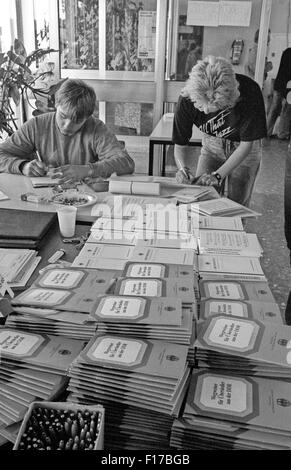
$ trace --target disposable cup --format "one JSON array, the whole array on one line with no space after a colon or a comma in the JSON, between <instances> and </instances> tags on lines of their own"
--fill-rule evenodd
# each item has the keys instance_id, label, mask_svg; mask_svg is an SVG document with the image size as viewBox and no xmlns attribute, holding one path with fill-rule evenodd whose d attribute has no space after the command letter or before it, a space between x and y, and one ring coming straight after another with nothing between
<instances>
[{"instance_id":1,"label":"disposable cup","mask_svg":"<svg viewBox=\"0 0 291 470\"><path fill-rule=\"evenodd\" d=\"M77 208L73 206L62 206L57 209L57 213L58 217L60 232L63 237L73 237L75 233L76 218Z\"/></svg>"}]
</instances>

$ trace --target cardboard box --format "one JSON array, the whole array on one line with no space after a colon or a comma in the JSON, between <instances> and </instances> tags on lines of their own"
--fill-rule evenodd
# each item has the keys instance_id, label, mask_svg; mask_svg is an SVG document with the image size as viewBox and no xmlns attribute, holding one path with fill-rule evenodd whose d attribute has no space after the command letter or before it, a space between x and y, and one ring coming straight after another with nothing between
<instances>
[{"instance_id":1,"label":"cardboard box","mask_svg":"<svg viewBox=\"0 0 291 470\"><path fill-rule=\"evenodd\" d=\"M94 450L103 450L104 442L104 426L105 410L103 406L99 405L82 405L77 403L65 402L36 401L31 403L25 415L17 436L17 438L13 448L13 450L18 450L20 442L21 442L22 436L26 429L27 423L31 416L32 410L36 408L44 408L58 410L66 410L76 412L77 410L83 411L88 410L92 412L97 411L101 413L101 420L99 434L94 446Z\"/></svg>"}]
</instances>

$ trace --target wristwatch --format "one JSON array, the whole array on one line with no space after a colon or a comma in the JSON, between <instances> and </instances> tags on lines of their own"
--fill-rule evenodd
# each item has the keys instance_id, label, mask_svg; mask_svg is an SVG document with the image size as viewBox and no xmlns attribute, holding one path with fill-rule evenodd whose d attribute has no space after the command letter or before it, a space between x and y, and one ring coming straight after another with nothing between
<instances>
[{"instance_id":1,"label":"wristwatch","mask_svg":"<svg viewBox=\"0 0 291 470\"><path fill-rule=\"evenodd\" d=\"M218 173L220 172L215 171L210 174L214 176L215 176L218 182L218 184L221 184L222 180L222 178L220 174Z\"/></svg>"}]
</instances>

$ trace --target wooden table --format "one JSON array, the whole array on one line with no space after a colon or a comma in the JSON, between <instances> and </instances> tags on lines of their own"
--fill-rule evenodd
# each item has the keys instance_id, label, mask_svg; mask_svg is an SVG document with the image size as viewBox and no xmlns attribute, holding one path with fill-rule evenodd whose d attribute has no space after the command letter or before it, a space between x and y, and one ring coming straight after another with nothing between
<instances>
[{"instance_id":1,"label":"wooden table","mask_svg":"<svg viewBox=\"0 0 291 470\"><path fill-rule=\"evenodd\" d=\"M174 113L166 113L160 120L149 137L149 156L148 175L153 175L154 151L154 145L162 145L163 150L162 159L162 176L165 176L166 150L167 145L174 145L172 138L172 133ZM202 140L202 133L194 124L193 129L192 136L189 142L188 146L201 146Z\"/></svg>"}]
</instances>

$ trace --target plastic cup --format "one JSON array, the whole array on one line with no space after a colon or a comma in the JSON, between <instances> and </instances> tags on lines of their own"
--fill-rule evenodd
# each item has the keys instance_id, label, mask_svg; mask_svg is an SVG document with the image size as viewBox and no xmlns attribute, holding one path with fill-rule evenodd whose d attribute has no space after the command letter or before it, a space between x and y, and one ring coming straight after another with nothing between
<instances>
[{"instance_id":1,"label":"plastic cup","mask_svg":"<svg viewBox=\"0 0 291 470\"><path fill-rule=\"evenodd\" d=\"M73 206L62 206L57 209L57 213L58 217L60 232L63 237L73 237L75 233L76 218L77 208Z\"/></svg>"}]
</instances>

